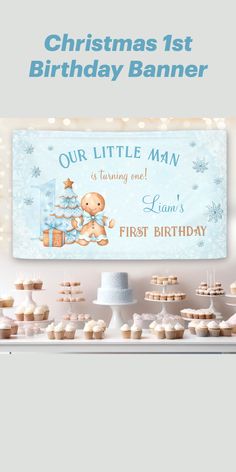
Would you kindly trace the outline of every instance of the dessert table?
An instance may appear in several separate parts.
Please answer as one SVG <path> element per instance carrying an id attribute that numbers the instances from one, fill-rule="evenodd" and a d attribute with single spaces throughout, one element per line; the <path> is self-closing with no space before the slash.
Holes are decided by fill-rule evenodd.
<path id="1" fill-rule="evenodd" d="M 103 340 L 85 340 L 82 331 L 78 330 L 75 340 L 61 340 L 63 341 L 50 340 L 43 334 L 31 337 L 19 336 L 13 336 L 9 339 L 5 340 L 0 340 L 0 353 L 23 353 L 30 352 L 53 353 L 96 354 L 114 354 L 121 353 L 125 354 L 129 353 L 134 354 L 144 353 L 148 354 L 152 354 L 187 353 L 185 354 L 198 353 L 220 354 L 229 353 L 236 353 L 236 335 L 229 337 L 198 337 L 193 335 L 186 329 L 183 339 L 173 340 L 159 340 L 147 330 L 143 330 L 143 336 L 141 340 L 123 339 L 120 335 L 120 331 L 107 331 L 106 336 Z"/>

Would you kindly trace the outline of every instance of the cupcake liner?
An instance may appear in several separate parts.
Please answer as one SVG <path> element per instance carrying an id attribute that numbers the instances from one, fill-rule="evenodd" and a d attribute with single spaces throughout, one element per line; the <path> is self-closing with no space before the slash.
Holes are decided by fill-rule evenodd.
<path id="1" fill-rule="evenodd" d="M 164 330 L 162 331 L 156 331 L 155 334 L 158 339 L 165 339 L 165 331 Z"/>
<path id="2" fill-rule="evenodd" d="M 64 338 L 64 331 L 54 331 L 54 335 L 56 340 L 63 340 Z"/>
<path id="3" fill-rule="evenodd" d="M 23 286 L 25 291 L 26 290 L 33 290 L 34 288 L 34 284 L 33 283 L 31 284 L 24 284 Z"/>
<path id="4" fill-rule="evenodd" d="M 134 339 L 141 339 L 142 333 L 142 331 L 134 331 L 132 332 L 131 330 L 131 338 Z"/>
<path id="5" fill-rule="evenodd" d="M 220 335 L 220 328 L 218 329 L 214 329 L 208 328 L 210 336 L 213 337 L 219 337 Z"/>
<path id="6" fill-rule="evenodd" d="M 176 332 L 174 331 L 165 331 L 165 333 L 166 339 L 170 339 L 172 340 L 176 338 Z"/>
<path id="7" fill-rule="evenodd" d="M 93 332 L 91 331 L 84 331 L 84 336 L 86 340 L 92 340 L 93 338 Z"/>
<path id="8" fill-rule="evenodd" d="M 176 330 L 176 339 L 182 339 L 184 334 L 184 329 L 180 329 L 182 330 Z"/>
<path id="9" fill-rule="evenodd" d="M 19 290 L 23 290 L 24 288 L 23 283 L 21 284 L 15 284 L 15 289 Z"/>
<path id="10" fill-rule="evenodd" d="M 222 336 L 231 337 L 232 333 L 232 329 L 230 328 L 224 328 L 220 330 L 221 337 Z"/>
<path id="11" fill-rule="evenodd" d="M 3 307 L 12 307 L 14 302 L 13 300 L 3 300 Z"/>
<path id="12" fill-rule="evenodd" d="M 34 289 L 39 290 L 41 290 L 43 285 L 43 283 L 34 283 Z"/>
<path id="13" fill-rule="evenodd" d="M 42 321 L 44 319 L 44 315 L 42 314 L 34 314 L 34 321 Z"/>
<path id="14" fill-rule="evenodd" d="M 0 339 L 6 339 L 10 338 L 11 334 L 11 328 L 7 329 L 9 328 L 5 329 L 0 329 Z"/>
<path id="15" fill-rule="evenodd" d="M 43 316 L 43 320 L 48 320 L 49 315 L 49 311 L 46 311 Z"/>
<path id="16" fill-rule="evenodd" d="M 75 331 L 65 331 L 65 336 L 64 334 L 65 339 L 74 339 L 75 337 Z"/>
<path id="17" fill-rule="evenodd" d="M 16 335 L 18 331 L 18 325 L 16 324 L 12 324 L 11 329 L 11 335 Z"/>
<path id="18" fill-rule="evenodd" d="M 121 331 L 122 337 L 125 339 L 130 339 L 131 335 L 131 330 L 126 330 L 128 331 Z"/>
<path id="19" fill-rule="evenodd" d="M 24 314 L 24 321 L 34 321 L 34 315 L 32 314 Z"/>
<path id="20" fill-rule="evenodd" d="M 103 336 L 104 332 L 102 331 L 98 331 L 100 332 L 93 332 L 94 339 L 103 339 Z"/>
<path id="21" fill-rule="evenodd" d="M 19 321 L 24 321 L 24 314 L 22 313 L 23 314 L 18 314 L 14 315 L 16 316 L 16 320 Z"/>
<path id="22" fill-rule="evenodd" d="M 196 335 L 199 337 L 207 337 L 209 334 L 208 328 L 197 328 L 196 331 Z"/>
<path id="23" fill-rule="evenodd" d="M 47 333 L 48 339 L 53 340 L 55 339 L 54 331 L 48 331 Z"/>

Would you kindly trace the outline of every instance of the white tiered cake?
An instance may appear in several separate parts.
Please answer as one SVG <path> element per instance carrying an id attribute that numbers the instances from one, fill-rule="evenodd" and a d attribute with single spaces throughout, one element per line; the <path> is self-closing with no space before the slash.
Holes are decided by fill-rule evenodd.
<path id="1" fill-rule="evenodd" d="M 100 304 L 107 304 L 111 305 L 122 304 L 128 304 L 133 302 L 133 293 L 132 289 L 128 288 L 128 274 L 125 272 L 102 272 L 101 279 L 101 287 L 97 291 L 97 302 Z"/>

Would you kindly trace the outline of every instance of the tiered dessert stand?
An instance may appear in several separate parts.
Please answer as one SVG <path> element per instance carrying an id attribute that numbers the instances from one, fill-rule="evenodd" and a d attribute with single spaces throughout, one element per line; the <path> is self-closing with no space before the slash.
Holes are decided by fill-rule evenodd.
<path id="1" fill-rule="evenodd" d="M 164 316 L 170 314 L 167 310 L 167 304 L 174 304 L 182 302 L 185 300 L 155 300 L 147 298 L 144 298 L 146 302 L 147 301 L 153 302 L 161 304 L 161 311 L 157 314 Z M 169 286 L 174 287 L 179 284 L 178 283 L 178 282 L 174 284 L 169 283 L 161 284 L 151 282 L 151 285 L 156 285 L 154 286 L 162 288 L 162 292 L 163 294 L 167 294 L 168 293 L 166 289 Z M 170 315 L 173 316 L 175 315 Z"/>
<path id="2" fill-rule="evenodd" d="M 83 299 L 75 301 L 71 299 L 74 298 L 73 295 L 81 295 L 83 294 L 83 290 L 78 289 L 82 287 L 79 285 L 75 286 L 60 286 L 63 287 L 66 289 L 70 289 L 68 290 L 73 291 L 73 289 L 79 290 L 79 293 L 68 293 L 63 294 L 64 296 L 64 298 L 70 298 L 70 300 L 66 300 L 60 301 L 58 300 L 56 301 L 62 305 L 70 306 L 69 307 L 69 312 L 72 313 L 73 311 L 73 307 L 79 304 L 80 303 L 84 303 L 85 301 L 85 299 Z"/>
<path id="3" fill-rule="evenodd" d="M 110 306 L 112 313 L 111 321 L 110 321 L 109 325 L 109 329 L 115 330 L 119 330 L 122 325 L 124 321 L 122 317 L 122 308 L 126 306 L 132 305 L 137 303 L 137 300 L 133 300 L 132 302 L 127 303 L 122 303 L 113 305 L 109 303 L 100 303 L 97 299 L 92 302 L 97 305 L 104 306 Z"/>
<path id="4" fill-rule="evenodd" d="M 23 305 L 25 309 L 27 306 L 32 305 L 36 308 L 37 304 L 33 298 L 33 293 L 40 293 L 45 291 L 45 289 L 41 288 L 43 289 L 34 289 L 28 290 L 24 289 L 24 290 L 19 289 L 15 289 L 15 292 L 20 293 L 25 295 L 25 299 L 22 303 L 22 307 Z M 36 323 L 41 326 L 40 327 L 44 328 L 48 326 L 48 324 L 49 324 L 55 320 L 52 319 L 47 319 L 49 320 L 33 321 L 20 321 L 16 320 L 17 324 L 22 326 L 27 325 L 27 326 L 36 324 Z"/>
<path id="5" fill-rule="evenodd" d="M 208 295 L 196 294 L 196 296 L 204 298 L 208 298 L 210 300 L 210 304 L 208 308 L 208 310 L 212 312 L 217 320 L 222 320 L 223 318 L 221 313 L 217 311 L 217 310 L 214 304 L 214 300 L 220 297 L 224 297 L 226 295 L 221 294 L 217 295 Z"/>

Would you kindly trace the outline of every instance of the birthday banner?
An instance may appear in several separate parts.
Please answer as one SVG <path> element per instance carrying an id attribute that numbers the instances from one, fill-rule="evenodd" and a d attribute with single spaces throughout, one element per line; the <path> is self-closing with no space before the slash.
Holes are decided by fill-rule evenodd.
<path id="1" fill-rule="evenodd" d="M 40 131 L 22 130 L 13 133 L 13 254 L 16 258 L 39 259 L 213 259 L 227 257 L 227 185 L 226 162 L 226 132 L 221 130 L 196 131 L 115 132 Z"/>

